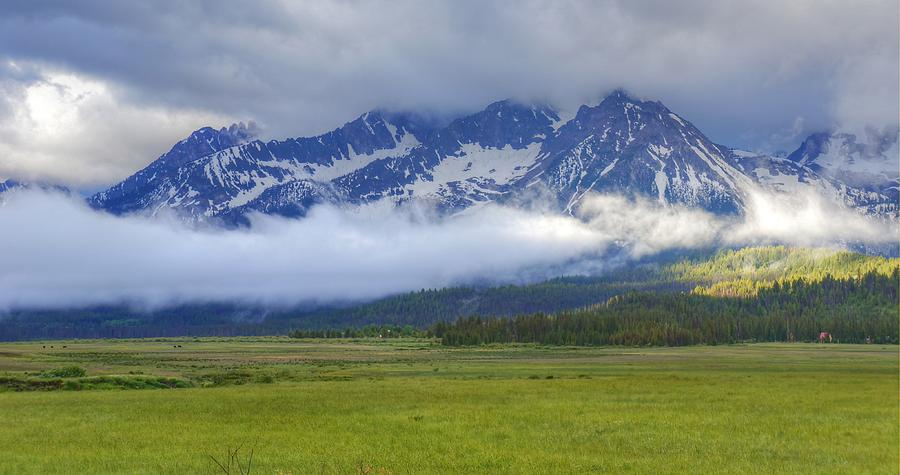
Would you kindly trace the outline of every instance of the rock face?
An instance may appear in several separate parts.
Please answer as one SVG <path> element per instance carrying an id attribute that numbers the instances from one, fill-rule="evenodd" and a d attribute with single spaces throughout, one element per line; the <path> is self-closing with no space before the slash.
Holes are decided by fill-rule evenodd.
<path id="1" fill-rule="evenodd" d="M 867 214 L 897 220 L 899 200 L 898 181 L 900 177 L 900 149 L 897 144 L 900 133 L 897 128 L 887 128 L 881 131 L 867 130 L 864 138 L 848 133 L 826 133 L 814 134 L 807 138 L 796 151 L 789 155 L 787 159 L 815 173 L 828 184 L 832 194 L 837 196 L 847 205 Z"/>
<path id="2" fill-rule="evenodd" d="M 89 199 L 92 205 L 117 214 L 138 212 L 154 214 L 169 209 L 191 220 L 243 223 L 250 212 L 302 217 L 316 203 L 364 203 L 388 199 L 396 203 L 422 199 L 449 213 L 490 202 L 513 203 L 533 194 L 549 198 L 561 212 L 574 213 L 590 191 L 650 197 L 664 205 L 677 204 L 701 208 L 719 214 L 743 214 L 749 192 L 757 186 L 788 194 L 807 187 L 864 213 L 887 219 L 897 218 L 897 132 L 888 130 L 860 142 L 850 134 L 814 134 L 786 159 L 733 150 L 714 143 L 693 125 L 658 102 L 637 100 L 617 90 L 595 106 L 581 106 L 573 117 L 564 118 L 549 105 L 498 101 L 482 111 L 437 127 L 410 115 L 375 110 L 320 136 L 264 142 L 253 139 L 253 128 L 240 124 L 221 130 L 199 129 L 140 172 Z"/>

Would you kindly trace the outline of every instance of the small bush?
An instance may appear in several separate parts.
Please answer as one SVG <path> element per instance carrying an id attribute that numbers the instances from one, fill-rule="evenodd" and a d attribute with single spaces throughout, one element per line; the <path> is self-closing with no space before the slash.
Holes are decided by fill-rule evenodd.
<path id="1" fill-rule="evenodd" d="M 174 378 L 158 377 L 95 376 L 86 378 L 58 379 L 24 379 L 0 377 L 0 392 L 7 391 L 38 391 L 61 390 L 73 391 L 113 389 L 167 389 L 186 388 L 194 386 L 188 381 Z"/>
<path id="2" fill-rule="evenodd" d="M 69 378 L 84 377 L 87 373 L 84 368 L 77 366 L 69 366 L 67 367 L 57 368 L 44 371 L 41 375 L 44 377 L 53 378 Z"/>
<path id="3" fill-rule="evenodd" d="M 242 385 L 252 381 L 252 373 L 241 371 L 227 371 L 225 372 L 220 372 L 204 374 L 197 379 L 201 382 L 201 386 L 208 387 L 238 385 Z"/>
<path id="4" fill-rule="evenodd" d="M 29 380 L 5 377 L 0 377 L 0 391 L 4 391 L 8 390 L 15 391 L 55 390 L 62 388 L 62 380 L 58 379 L 52 380 Z"/>

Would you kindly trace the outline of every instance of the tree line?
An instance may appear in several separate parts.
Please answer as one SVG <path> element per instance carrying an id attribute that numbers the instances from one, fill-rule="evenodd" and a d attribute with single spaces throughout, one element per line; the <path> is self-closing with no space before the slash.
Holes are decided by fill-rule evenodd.
<path id="1" fill-rule="evenodd" d="M 289 332 L 289 337 L 301 339 L 306 338 L 396 338 L 419 337 L 427 336 L 424 332 L 410 325 L 401 326 L 397 325 L 367 325 L 359 328 L 352 327 L 348 327 L 341 329 L 334 329 L 330 328 L 320 329 L 299 329 Z"/>

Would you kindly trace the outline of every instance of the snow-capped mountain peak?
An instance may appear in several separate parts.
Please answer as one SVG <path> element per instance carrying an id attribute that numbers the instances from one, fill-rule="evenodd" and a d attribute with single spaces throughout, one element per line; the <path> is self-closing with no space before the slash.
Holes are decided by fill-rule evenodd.
<path id="1" fill-rule="evenodd" d="M 116 213 L 135 212 L 153 213 L 171 208 L 193 220 L 221 219 L 231 223 L 244 222 L 248 212 L 301 216 L 315 203 L 362 203 L 381 200 L 399 202 L 421 200 L 435 203 L 440 210 L 452 212 L 488 202 L 512 202 L 539 189 L 555 198 L 560 211 L 574 214 L 590 192 L 645 195 L 665 205 L 676 203 L 720 213 L 739 214 L 745 211 L 748 190 L 757 185 L 788 193 L 800 186 L 824 191 L 865 213 L 896 216 L 896 187 L 873 187 L 839 179 L 848 169 L 833 166 L 838 155 L 856 163 L 889 156 L 896 147 L 896 134 L 862 147 L 851 136 L 812 136 L 787 159 L 740 152 L 715 144 L 692 124 L 657 101 L 637 100 L 619 89 L 596 105 L 582 105 L 574 115 L 564 117 L 552 106 L 506 100 L 495 102 L 480 111 L 438 126 L 413 114 L 373 110 L 323 135 L 264 142 L 253 140 L 253 128 L 239 125 L 219 130 L 199 129 L 140 172 L 91 199 L 93 205 Z M 853 180 L 866 178 L 858 172 Z"/>

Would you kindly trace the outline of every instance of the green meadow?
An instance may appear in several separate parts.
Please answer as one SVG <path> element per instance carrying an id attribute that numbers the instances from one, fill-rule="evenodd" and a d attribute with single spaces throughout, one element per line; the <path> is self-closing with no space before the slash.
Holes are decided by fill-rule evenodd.
<path id="1" fill-rule="evenodd" d="M 297 340 L 270 338 L 124 340 L 0 343 L 0 473 L 248 473 L 274 474 L 565 473 L 898 473 L 900 372 L 897 346 L 865 345 L 765 344 L 665 348 L 586 348 L 513 345 L 449 349 L 429 340 Z"/>

